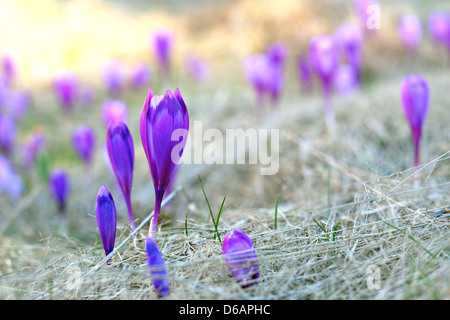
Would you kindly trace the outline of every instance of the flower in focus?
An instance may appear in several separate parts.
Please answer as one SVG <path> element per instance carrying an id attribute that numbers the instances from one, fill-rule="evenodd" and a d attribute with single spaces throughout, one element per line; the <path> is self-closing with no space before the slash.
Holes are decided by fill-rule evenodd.
<path id="1" fill-rule="evenodd" d="M 126 71 L 124 66 L 121 61 L 115 60 L 106 60 L 101 66 L 101 71 L 100 69 L 102 79 L 109 93 L 113 95 L 120 95 L 124 87 L 126 78 Z"/>
<path id="2" fill-rule="evenodd" d="M 24 186 L 21 178 L 16 172 L 9 160 L 1 155 L 0 156 L 0 194 L 4 192 L 8 194 L 11 199 L 18 199 L 22 194 Z"/>
<path id="3" fill-rule="evenodd" d="M 89 126 L 80 126 L 73 132 L 72 137 L 72 144 L 75 150 L 85 164 L 88 165 L 91 163 L 95 148 L 95 134 L 93 129 Z"/>
<path id="4" fill-rule="evenodd" d="M 142 63 L 134 66 L 132 70 L 131 77 L 131 85 L 133 89 L 140 89 L 148 86 L 150 82 L 152 77 L 152 73 L 149 67 Z"/>
<path id="5" fill-rule="evenodd" d="M 154 53 L 156 57 L 160 70 L 163 76 L 168 77 L 170 72 L 170 63 L 172 47 L 173 47 L 174 37 L 173 33 L 167 29 L 158 29 L 153 32 L 151 36 L 151 40 Z"/>
<path id="6" fill-rule="evenodd" d="M 172 176 L 180 161 L 186 143 L 189 127 L 189 120 L 188 111 L 180 93 L 177 88 L 173 94 L 169 89 L 163 96 L 153 95 L 153 91 L 150 86 L 142 111 L 140 121 L 140 131 L 142 144 L 149 164 L 155 190 L 155 210 L 150 229 L 150 235 L 154 237 L 156 230 L 162 199 Z"/>
<path id="7" fill-rule="evenodd" d="M 223 242 L 223 255 L 226 263 L 237 283 L 243 287 L 247 287 L 255 283 L 255 282 L 259 277 L 259 267 L 256 252 L 252 241 L 244 232 L 238 229 L 234 229 L 233 232 L 226 233 Z"/>
<path id="8" fill-rule="evenodd" d="M 116 232 L 117 224 L 117 215 L 114 200 L 108 188 L 104 184 L 99 190 L 96 200 L 95 209 L 97 223 L 100 235 L 106 256 L 108 256 L 114 249 Z M 109 259 L 107 263 L 111 263 Z"/>
<path id="9" fill-rule="evenodd" d="M 10 155 L 12 153 L 16 136 L 16 126 L 15 122 L 11 116 L 7 115 L 0 115 L 0 150 L 4 152 L 6 155 Z"/>
<path id="10" fill-rule="evenodd" d="M 145 247 L 148 265 L 150 269 L 150 273 L 155 290 L 157 293 L 159 298 L 163 298 L 169 295 L 170 291 L 170 286 L 167 272 L 164 259 L 155 241 L 152 237 L 147 237 L 145 243 Z"/>
<path id="11" fill-rule="evenodd" d="M 402 40 L 406 47 L 410 52 L 414 52 L 417 48 L 422 38 L 422 27 L 420 19 L 416 16 L 412 15 L 406 15 L 400 20 L 398 28 L 399 34 Z"/>
<path id="12" fill-rule="evenodd" d="M 73 110 L 77 99 L 78 91 L 78 80 L 76 74 L 70 71 L 61 71 L 55 76 L 53 84 L 54 86 L 55 92 L 61 106 L 65 112 L 69 112 Z"/>
<path id="13" fill-rule="evenodd" d="M 428 112 L 429 106 L 429 88 L 427 82 L 422 75 L 416 74 L 418 75 L 407 75 L 402 82 L 401 91 L 401 95 L 404 113 L 410 125 L 414 147 L 414 155 L 415 153 L 414 161 L 416 168 L 420 163 L 420 141 L 422 133 L 422 128 Z"/>
<path id="14" fill-rule="evenodd" d="M 49 178 L 49 189 L 51 194 L 54 198 L 57 204 L 60 214 L 64 214 L 65 212 L 67 202 L 70 191 L 70 182 L 68 174 L 64 170 L 60 169 L 55 169 L 51 174 Z"/>
<path id="15" fill-rule="evenodd" d="M 121 121 L 126 123 L 128 119 L 128 112 L 127 105 L 123 102 L 119 100 L 110 99 L 103 104 L 102 111 L 102 115 L 103 121 L 106 127 L 111 123 L 115 123 L 116 122 Z"/>
<path id="16" fill-rule="evenodd" d="M 124 122 L 119 121 L 114 123 L 110 123 L 108 127 L 106 142 L 107 149 L 111 165 L 126 202 L 130 221 L 133 230 L 135 229 L 135 225 L 131 203 L 131 191 L 133 178 L 134 160 L 134 147 L 132 137 L 128 128 Z"/>

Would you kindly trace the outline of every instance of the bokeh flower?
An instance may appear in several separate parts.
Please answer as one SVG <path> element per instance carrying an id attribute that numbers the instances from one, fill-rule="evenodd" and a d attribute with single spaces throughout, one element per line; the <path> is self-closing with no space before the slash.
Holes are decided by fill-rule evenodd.
<path id="1" fill-rule="evenodd" d="M 163 298 L 169 295 L 170 291 L 170 285 L 164 259 L 155 241 L 152 237 L 147 237 L 145 243 L 145 247 L 148 265 L 150 269 L 150 273 L 155 290 L 157 293 L 159 298 Z"/>
<path id="2" fill-rule="evenodd" d="M 312 90 L 313 85 L 313 81 L 311 68 L 309 60 L 307 57 L 302 55 L 298 59 L 298 77 L 300 82 L 301 88 L 304 92 L 308 92 L 308 91 Z"/>
<path id="3" fill-rule="evenodd" d="M 171 30 L 162 28 L 156 30 L 152 32 L 151 37 L 151 44 L 161 73 L 163 77 L 169 77 L 170 71 L 171 58 L 174 41 L 174 36 Z"/>
<path id="4" fill-rule="evenodd" d="M 431 36 L 434 41 L 439 44 L 444 46 L 448 50 L 450 51 L 450 14 L 440 11 L 436 11 L 431 13 L 428 17 L 428 29 Z"/>
<path id="5" fill-rule="evenodd" d="M 95 149 L 95 133 L 92 127 L 85 125 L 79 127 L 72 133 L 72 145 L 74 149 L 79 156 L 86 165 L 90 165 L 92 160 Z"/>
<path id="6" fill-rule="evenodd" d="M 128 118 L 128 110 L 127 106 L 123 101 L 114 99 L 109 99 L 103 104 L 102 109 L 102 114 L 103 122 L 107 128 L 110 123 L 114 123 L 120 121 L 127 123 Z"/>
<path id="7" fill-rule="evenodd" d="M 106 87 L 108 92 L 112 95 L 117 96 L 121 94 L 125 85 L 126 77 L 126 71 L 125 67 L 121 61 L 117 60 L 108 60 L 102 63 L 100 71 L 103 82 Z"/>
<path id="8" fill-rule="evenodd" d="M 334 86 L 339 94 L 344 95 L 348 95 L 355 91 L 359 87 L 359 82 L 356 70 L 349 64 L 339 66 L 337 71 L 334 77 Z"/>
<path id="9" fill-rule="evenodd" d="M 131 75 L 131 87 L 134 89 L 141 89 L 147 87 L 150 83 L 152 76 L 152 72 L 150 68 L 145 64 L 144 63 L 140 63 L 136 65 L 132 68 Z"/>
<path id="10" fill-rule="evenodd" d="M 51 194 L 55 200 L 57 204 L 58 208 L 60 214 L 64 214 L 66 208 L 67 202 L 70 192 L 70 180 L 68 175 L 66 171 L 62 169 L 55 169 L 51 174 L 49 178 L 49 190 Z"/>
<path id="11" fill-rule="evenodd" d="M 413 15 L 407 15 L 401 18 L 399 23 L 398 30 L 401 39 L 408 50 L 408 51 L 412 53 L 416 51 L 419 44 L 422 38 L 422 25 L 420 20 L 417 16 Z"/>
<path id="12" fill-rule="evenodd" d="M 99 190 L 96 200 L 95 207 L 96 219 L 105 254 L 107 256 L 114 250 L 115 240 L 117 224 L 117 216 L 115 204 L 114 200 L 109 190 L 105 184 Z M 110 263 L 111 259 L 109 259 L 107 263 Z"/>
<path id="13" fill-rule="evenodd" d="M 30 173 L 34 169 L 34 165 L 36 158 L 39 154 L 44 148 L 46 144 L 47 138 L 43 129 L 39 127 L 34 129 L 32 133 L 27 136 L 23 149 L 23 168 L 25 172 Z"/>
<path id="14" fill-rule="evenodd" d="M 350 65 L 356 73 L 358 81 L 359 82 L 361 81 L 362 57 L 362 53 L 363 37 L 360 30 L 356 25 L 352 24 L 344 24 L 339 27 L 336 32 L 336 37 L 340 47 L 344 55 L 346 63 Z"/>
<path id="15" fill-rule="evenodd" d="M 0 116 L 0 151 L 3 151 L 6 155 L 10 155 L 13 150 L 17 132 L 15 120 L 10 116 L 5 114 Z"/>
<path id="16" fill-rule="evenodd" d="M 59 103 L 63 110 L 67 113 L 72 111 L 77 101 L 78 89 L 78 79 L 75 73 L 71 71 L 64 70 L 59 72 L 55 77 L 53 82 L 56 95 L 58 99 Z"/>
<path id="17" fill-rule="evenodd" d="M 201 59 L 199 56 L 192 54 L 187 54 L 184 58 L 184 67 L 187 74 L 191 77 L 197 81 L 201 81 L 205 80 L 208 76 L 210 72 L 210 68 L 206 61 Z"/>
<path id="18" fill-rule="evenodd" d="M 19 199 L 23 192 L 24 187 L 23 182 L 21 178 L 17 173 L 10 161 L 4 156 L 0 155 L 0 193 L 7 193 L 9 197 L 13 200 Z"/>

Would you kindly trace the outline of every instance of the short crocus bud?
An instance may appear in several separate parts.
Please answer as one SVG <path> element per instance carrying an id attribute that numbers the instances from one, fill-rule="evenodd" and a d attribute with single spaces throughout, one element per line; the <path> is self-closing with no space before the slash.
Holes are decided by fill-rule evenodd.
<path id="1" fill-rule="evenodd" d="M 234 229 L 233 232 L 227 232 L 223 240 L 223 254 L 225 261 L 237 283 L 243 287 L 247 287 L 255 283 L 259 276 L 259 267 L 256 252 L 252 241 L 244 232 L 238 229 Z"/>
<path id="2" fill-rule="evenodd" d="M 131 203 L 131 191 L 133 178 L 134 160 L 134 147 L 132 137 L 128 128 L 124 122 L 121 121 L 112 123 L 108 126 L 106 141 L 107 150 L 112 168 L 122 192 L 126 202 L 130 221 L 133 230 L 135 229 L 135 225 Z"/>
<path id="3" fill-rule="evenodd" d="M 101 66 L 101 71 L 100 69 L 102 79 L 109 93 L 116 96 L 122 93 L 123 88 L 125 84 L 126 77 L 126 73 L 125 66 L 120 61 L 116 60 L 106 60 Z"/>
<path id="4" fill-rule="evenodd" d="M 152 237 L 147 237 L 145 243 L 145 247 L 148 265 L 150 269 L 150 273 L 155 290 L 157 293 L 159 298 L 163 298 L 169 295 L 170 291 L 170 285 L 164 259 L 155 241 Z"/>
<path id="5" fill-rule="evenodd" d="M 149 67 L 142 63 L 134 66 L 132 70 L 131 77 L 131 87 L 134 89 L 141 89 L 148 86 L 150 82 L 152 77 L 152 73 Z"/>
<path id="6" fill-rule="evenodd" d="M 128 119 L 128 111 L 127 106 L 123 101 L 111 99 L 111 100 L 106 101 L 103 105 L 102 110 L 102 115 L 103 121 L 106 127 L 111 123 L 115 123 L 119 121 L 125 122 L 126 123 Z"/>
<path id="7" fill-rule="evenodd" d="M 151 236 L 155 235 L 162 200 L 170 180 L 175 170 L 179 163 L 186 144 L 189 127 L 189 120 L 188 111 L 180 93 L 177 88 L 173 94 L 170 90 L 167 90 L 164 96 L 154 96 L 152 88 L 150 86 L 142 111 L 140 121 L 140 132 L 142 144 L 149 164 L 155 190 L 155 205 L 154 216 L 151 223 L 149 232 Z"/>
<path id="8" fill-rule="evenodd" d="M 428 112 L 429 106 L 429 88 L 427 82 L 422 75 L 408 75 L 403 80 L 401 88 L 401 96 L 404 112 L 410 126 L 413 140 L 415 153 L 414 161 L 416 168 L 420 163 L 420 141 L 422 133 L 422 128 Z"/>
<path id="9" fill-rule="evenodd" d="M 80 126 L 73 132 L 72 137 L 72 144 L 75 150 L 82 160 L 86 165 L 90 165 L 92 160 L 95 148 L 95 134 L 93 129 L 89 126 Z"/>
<path id="10" fill-rule="evenodd" d="M 58 208 L 60 214 L 64 214 L 66 207 L 68 198 L 70 191 L 70 182 L 68 174 L 64 170 L 60 169 L 55 169 L 51 174 L 49 178 L 49 190 L 51 194 L 54 198 L 57 204 Z"/>
<path id="11" fill-rule="evenodd" d="M 114 250 L 116 231 L 117 225 L 117 216 L 115 204 L 112 196 L 108 188 L 104 184 L 99 190 L 97 195 L 95 207 L 96 217 L 98 227 L 106 257 Z M 110 263 L 110 260 L 107 262 Z"/>
<path id="12" fill-rule="evenodd" d="M 55 92 L 61 107 L 67 113 L 72 111 L 74 107 L 77 100 L 78 90 L 78 80 L 76 74 L 70 71 L 61 71 L 55 76 L 54 81 L 54 86 Z"/>
<path id="13" fill-rule="evenodd" d="M 450 51 L 450 15 L 444 12 L 437 11 L 430 14 L 428 18 L 428 26 L 429 32 L 433 40 L 439 44 L 444 45 Z"/>
<path id="14" fill-rule="evenodd" d="M 417 16 L 411 15 L 406 15 L 401 19 L 399 23 L 398 30 L 401 39 L 409 52 L 414 53 L 419 45 L 422 38 L 422 25 L 420 20 Z"/>
<path id="15" fill-rule="evenodd" d="M 14 119 L 8 115 L 0 115 L 0 150 L 4 152 L 6 155 L 10 155 L 13 149 L 15 140 L 16 138 L 16 125 Z"/>
<path id="16" fill-rule="evenodd" d="M 151 39 L 154 53 L 156 57 L 161 72 L 164 77 L 168 77 L 170 72 L 170 63 L 172 47 L 173 47 L 174 37 L 173 33 L 169 30 L 165 29 L 160 29 L 154 31 L 151 36 Z"/>
<path id="17" fill-rule="evenodd" d="M 0 155 L 0 194 L 4 192 L 8 194 L 11 199 L 15 200 L 19 198 L 22 194 L 24 186 L 21 178 L 16 172 L 12 165 L 8 160 L 8 159 Z"/>

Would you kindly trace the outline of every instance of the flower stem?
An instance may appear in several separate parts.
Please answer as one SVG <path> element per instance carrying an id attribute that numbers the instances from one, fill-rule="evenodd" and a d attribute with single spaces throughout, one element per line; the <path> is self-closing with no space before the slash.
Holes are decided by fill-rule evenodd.
<path id="1" fill-rule="evenodd" d="M 149 232 L 148 236 L 155 240 L 158 221 L 159 216 L 161 207 L 161 204 L 164 193 L 159 190 L 158 189 L 155 193 L 156 197 L 155 198 L 155 205 L 154 214 L 152 219 L 150 223 Z"/>
<path id="2" fill-rule="evenodd" d="M 323 92 L 324 98 L 324 111 L 326 124 L 329 130 L 333 130 L 335 126 L 335 119 L 333 107 L 331 97 L 331 91 L 329 87 L 325 87 Z"/>
<path id="3" fill-rule="evenodd" d="M 131 200 L 130 196 L 126 196 L 125 199 L 127 207 L 129 217 L 131 225 L 132 230 L 134 231 L 136 228 L 134 220 L 133 210 L 132 209 Z"/>
<path id="4" fill-rule="evenodd" d="M 420 141 L 419 139 L 415 139 L 414 142 L 414 164 L 416 168 L 416 170 L 420 163 Z"/>

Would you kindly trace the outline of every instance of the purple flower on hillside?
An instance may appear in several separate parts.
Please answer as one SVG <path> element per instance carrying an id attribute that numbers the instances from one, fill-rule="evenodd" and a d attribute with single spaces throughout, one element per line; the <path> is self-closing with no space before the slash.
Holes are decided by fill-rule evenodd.
<path id="1" fill-rule="evenodd" d="M 164 77 L 168 77 L 170 72 L 170 63 L 172 51 L 174 40 L 174 35 L 170 30 L 166 29 L 158 29 L 153 32 L 151 36 L 151 44 L 159 66 L 161 72 Z"/>
<path id="2" fill-rule="evenodd" d="M 105 254 L 107 256 L 114 250 L 115 240 L 117 224 L 117 216 L 115 204 L 114 200 L 108 188 L 104 184 L 99 190 L 96 200 L 95 207 L 96 219 Z M 111 262 L 111 258 L 107 261 L 108 265 Z"/>
<path id="3" fill-rule="evenodd" d="M 45 146 L 47 140 L 44 131 L 40 128 L 36 128 L 27 138 L 23 150 L 23 167 L 25 171 L 29 173 L 34 167 L 35 160 L 38 154 L 42 151 Z"/>
<path id="4" fill-rule="evenodd" d="M 54 198 L 57 204 L 60 214 L 64 214 L 66 207 L 68 198 L 70 191 L 70 182 L 69 177 L 65 170 L 59 169 L 55 169 L 51 174 L 49 178 L 49 189 L 51 194 Z"/>
<path id="5" fill-rule="evenodd" d="M 113 95 L 120 95 L 122 92 L 125 84 L 126 78 L 126 73 L 125 66 L 120 61 L 116 60 L 106 60 L 101 66 L 101 71 L 100 69 L 102 79 L 109 93 Z"/>
<path id="6" fill-rule="evenodd" d="M 140 121 L 140 131 L 142 144 L 149 164 L 155 190 L 155 205 L 154 216 L 151 223 L 150 230 L 150 236 L 154 237 L 155 235 L 162 199 L 173 174 L 180 161 L 186 143 L 189 127 L 189 120 L 188 111 L 178 88 L 173 94 L 169 89 L 163 96 L 153 95 L 153 91 L 150 86 L 142 111 Z"/>
<path id="7" fill-rule="evenodd" d="M 60 71 L 55 77 L 53 82 L 56 95 L 58 99 L 60 105 L 65 112 L 71 112 L 73 109 L 77 101 L 78 89 L 78 80 L 76 74 L 70 71 Z"/>
<path id="8" fill-rule="evenodd" d="M 0 150 L 4 152 L 6 155 L 10 155 L 12 152 L 14 147 L 14 143 L 16 138 L 16 131 L 17 133 L 16 125 L 14 120 L 11 116 L 4 114 L 6 115 L 0 115 Z"/>
<path id="9" fill-rule="evenodd" d="M 150 273 L 155 290 L 157 293 L 159 298 L 163 298 L 169 295 L 170 291 L 170 285 L 164 259 L 155 241 L 152 237 L 147 237 L 145 243 L 145 247 L 148 265 L 150 269 Z"/>
<path id="10" fill-rule="evenodd" d="M 126 202 L 130 221 L 133 231 L 135 228 L 134 220 L 131 202 L 131 191 L 133 178 L 134 160 L 134 146 L 131 134 L 128 128 L 124 122 L 118 121 L 109 125 L 107 133 L 106 142 L 107 149 L 111 165 Z"/>
<path id="11" fill-rule="evenodd" d="M 110 99 L 103 104 L 102 111 L 102 115 L 103 121 L 106 127 L 111 123 L 115 123 L 116 122 L 121 121 L 126 123 L 128 119 L 128 112 L 127 105 L 123 101 L 112 99 Z"/>
<path id="12" fill-rule="evenodd" d="M 401 19 L 399 23 L 398 30 L 400 37 L 407 49 L 411 52 L 415 52 L 422 38 L 422 25 L 420 20 L 417 16 L 411 15 L 406 15 Z"/>
<path id="13" fill-rule="evenodd" d="M 0 194 L 4 192 L 8 194 L 11 199 L 18 199 L 22 194 L 24 186 L 21 178 L 16 172 L 9 160 L 1 155 L 0 156 Z"/>
<path id="14" fill-rule="evenodd" d="M 430 14 L 428 18 L 428 26 L 429 32 L 433 40 L 438 43 L 445 46 L 447 50 L 450 50 L 450 16 L 448 13 L 437 11 Z"/>
<path id="15" fill-rule="evenodd" d="M 415 152 L 414 163 L 416 167 L 420 164 L 420 141 L 422 133 L 422 128 L 428 112 L 429 106 L 429 88 L 427 82 L 422 75 L 408 75 L 403 80 L 401 88 L 401 98 L 405 115 L 410 125 Z"/>
<path id="16" fill-rule="evenodd" d="M 135 65 L 133 69 L 132 68 L 131 79 L 131 84 L 132 88 L 137 89 L 148 87 L 152 77 L 152 73 L 150 69 L 147 65 L 141 63 L 136 65 Z"/>
<path id="17" fill-rule="evenodd" d="M 95 149 L 95 133 L 93 129 L 89 126 L 80 126 L 73 132 L 72 137 L 72 144 L 74 149 L 79 156 L 86 165 L 88 165 L 91 163 Z"/>
<path id="18" fill-rule="evenodd" d="M 259 277 L 259 268 L 256 251 L 252 241 L 244 232 L 238 229 L 234 229 L 233 232 L 227 232 L 223 241 L 223 255 L 226 263 L 237 283 L 244 288 L 253 285 Z"/>

